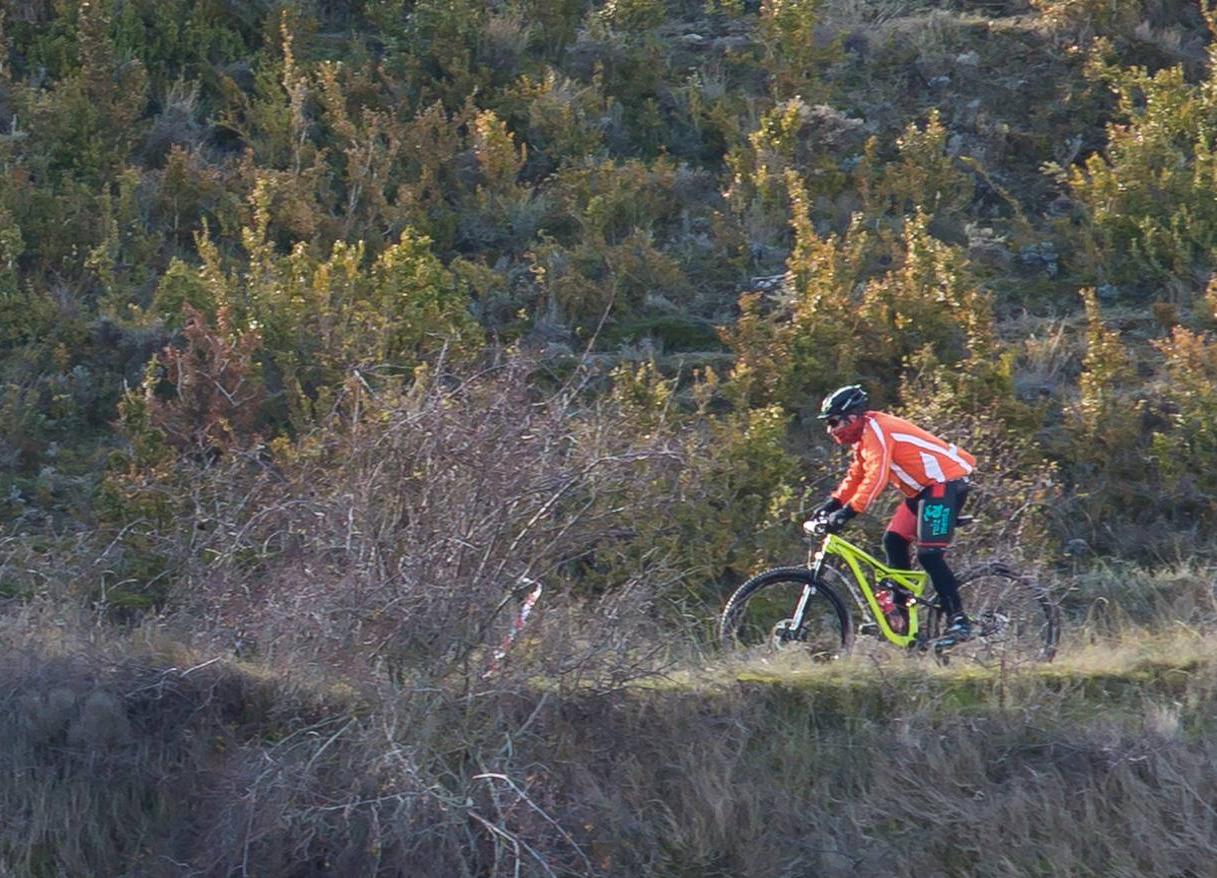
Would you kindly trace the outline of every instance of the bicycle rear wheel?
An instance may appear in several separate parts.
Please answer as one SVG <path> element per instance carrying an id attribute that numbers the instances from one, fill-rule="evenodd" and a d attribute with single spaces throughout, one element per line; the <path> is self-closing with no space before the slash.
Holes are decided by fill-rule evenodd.
<path id="1" fill-rule="evenodd" d="M 950 649 L 951 656 L 966 656 L 983 664 L 1049 662 L 1055 657 L 1060 634 L 1060 611 L 1047 589 L 1033 578 L 1001 562 L 988 562 L 969 569 L 959 576 L 960 595 L 973 627 L 973 639 Z M 938 626 L 942 623 L 940 614 L 936 614 Z"/>
<path id="2" fill-rule="evenodd" d="M 851 619 L 841 598 L 822 578 L 817 582 L 811 569 L 801 568 L 776 568 L 759 574 L 741 585 L 726 603 L 719 620 L 719 638 L 724 648 L 736 652 L 756 654 L 795 652 L 806 655 L 814 661 L 832 661 L 848 651 L 852 638 Z M 805 589 L 810 589 L 801 622 L 797 627 L 793 619 Z"/>

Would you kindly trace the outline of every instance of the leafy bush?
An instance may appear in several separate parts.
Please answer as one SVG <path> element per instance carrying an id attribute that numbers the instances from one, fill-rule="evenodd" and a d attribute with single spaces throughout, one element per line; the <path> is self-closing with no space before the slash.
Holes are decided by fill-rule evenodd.
<path id="1" fill-rule="evenodd" d="M 770 91 L 777 100 L 798 96 L 813 100 L 823 88 L 820 84 L 820 69 L 835 56 L 834 48 L 822 45 L 816 31 L 822 5 L 820 0 L 762 0 L 759 13 L 758 34 L 764 57 L 764 64 L 771 77 Z"/>
<path id="2" fill-rule="evenodd" d="M 796 175 L 789 173 L 787 179 L 794 196 L 792 208 L 795 245 L 788 262 L 787 284 L 790 312 L 762 313 L 758 296 L 746 296 L 741 302 L 742 318 L 724 336 L 739 357 L 731 378 L 741 398 L 761 402 L 776 401 L 795 412 L 829 388 L 848 381 L 861 381 L 872 387 L 880 404 L 890 397 L 907 357 L 928 346 L 945 363 L 955 363 L 966 357 L 968 344 L 991 335 L 991 316 L 986 297 L 970 283 L 962 254 L 928 234 L 927 217 L 919 211 L 908 219 L 900 237 L 872 234 L 856 223 L 846 235 L 819 238 L 808 220 L 806 196 Z M 887 271 L 875 272 L 870 264 L 880 256 L 897 263 Z"/>
<path id="3" fill-rule="evenodd" d="M 1161 476 L 1163 486 L 1170 499 L 1166 513 L 1183 525 L 1197 521 L 1211 522 L 1217 513 L 1217 479 L 1209 463 L 1217 452 L 1217 344 L 1211 336 L 1176 327 L 1170 336 L 1155 343 L 1165 360 L 1162 387 L 1162 400 L 1167 424 L 1153 435 L 1150 456 Z"/>
<path id="4" fill-rule="evenodd" d="M 661 24 L 667 19 L 667 10 L 663 0 L 608 0 L 600 13 L 604 21 L 612 27 L 631 32 L 651 30 Z"/>
<path id="5" fill-rule="evenodd" d="M 1114 2 L 1095 2 L 1091 0 L 1031 0 L 1031 4 L 1053 30 L 1061 32 L 1077 43 L 1087 44 L 1096 36 L 1111 38 L 1129 38 L 1146 17 L 1146 4 L 1141 0 L 1118 0 Z"/>
<path id="6" fill-rule="evenodd" d="M 1123 68 L 1112 62 L 1101 44 L 1088 66 L 1089 74 L 1110 87 L 1117 97 L 1116 120 L 1107 125 L 1107 149 L 1092 154 L 1081 164 L 1065 171 L 1054 169 L 1089 212 L 1090 224 L 1082 231 L 1088 245 L 1086 269 L 1099 280 L 1145 288 L 1150 284 L 1164 285 L 1176 301 L 1187 302 L 1207 278 L 1212 267 L 1211 254 L 1217 246 L 1217 200 L 1213 181 L 1217 170 L 1212 146 L 1217 138 L 1217 91 L 1212 84 L 1217 56 L 1211 46 L 1206 80 L 1190 83 L 1181 64 L 1152 73 L 1144 67 Z"/>
<path id="7" fill-rule="evenodd" d="M 868 141 L 858 174 L 861 179 L 861 196 L 866 214 L 876 218 L 901 217 L 920 210 L 932 219 L 947 220 L 957 231 L 974 195 L 974 176 L 961 168 L 948 149 L 948 132 L 937 109 L 931 109 L 923 126 L 910 122 L 896 140 L 897 158 L 885 163 L 877 161 L 878 144 L 874 138 Z"/>
<path id="8" fill-rule="evenodd" d="M 1162 480 L 1150 451 L 1150 437 L 1162 427 L 1162 412 L 1148 406 L 1133 351 L 1121 338 L 1120 332 L 1104 323 L 1095 291 L 1088 289 L 1082 292 L 1087 314 L 1087 345 L 1082 361 L 1078 398 L 1065 411 L 1070 442 L 1056 453 L 1062 458 L 1065 474 L 1074 491 L 1068 528 L 1069 535 L 1087 540 L 1098 552 L 1117 551 L 1132 556 L 1143 555 L 1167 545 L 1173 537 L 1170 529 L 1161 527 L 1162 517 L 1170 514 L 1175 505 L 1169 493 L 1145 491 L 1145 479 Z M 1180 338 L 1179 348 L 1166 344 L 1176 361 L 1170 369 L 1178 374 L 1187 360 L 1188 340 Z M 1155 439 L 1165 453 L 1170 440 Z M 1182 388 L 1200 379 L 1199 375 L 1183 381 Z"/>

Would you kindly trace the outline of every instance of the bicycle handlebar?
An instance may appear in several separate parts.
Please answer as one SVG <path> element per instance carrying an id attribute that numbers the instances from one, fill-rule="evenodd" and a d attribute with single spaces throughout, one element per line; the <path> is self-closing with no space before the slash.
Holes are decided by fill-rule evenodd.
<path id="1" fill-rule="evenodd" d="M 804 522 L 803 529 L 806 536 L 818 539 L 828 534 L 830 531 L 826 517 L 820 516 Z"/>

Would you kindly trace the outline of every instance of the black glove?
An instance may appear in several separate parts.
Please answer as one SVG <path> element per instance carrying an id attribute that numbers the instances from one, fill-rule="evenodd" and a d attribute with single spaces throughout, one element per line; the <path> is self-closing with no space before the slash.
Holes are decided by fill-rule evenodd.
<path id="1" fill-rule="evenodd" d="M 831 533 L 839 532 L 849 521 L 857 515 L 856 511 L 851 507 L 845 506 L 830 513 L 826 518 L 825 523 L 827 530 Z"/>
<path id="2" fill-rule="evenodd" d="M 829 514 L 841 509 L 843 505 L 839 500 L 834 497 L 830 497 L 827 501 L 813 510 L 811 514 L 811 518 L 826 518 Z"/>

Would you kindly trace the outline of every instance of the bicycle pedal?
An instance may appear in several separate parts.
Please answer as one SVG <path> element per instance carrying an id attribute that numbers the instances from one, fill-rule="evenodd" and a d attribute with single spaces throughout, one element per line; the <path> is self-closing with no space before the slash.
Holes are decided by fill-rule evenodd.
<path id="1" fill-rule="evenodd" d="M 963 638 L 957 637 L 953 635 L 945 635 L 931 641 L 934 649 L 937 654 L 942 655 L 949 652 L 958 646 L 976 639 L 975 635 Z"/>
<path id="2" fill-rule="evenodd" d="M 878 624 L 872 621 L 860 623 L 858 627 L 858 634 L 864 636 L 880 636 L 880 630 Z"/>

